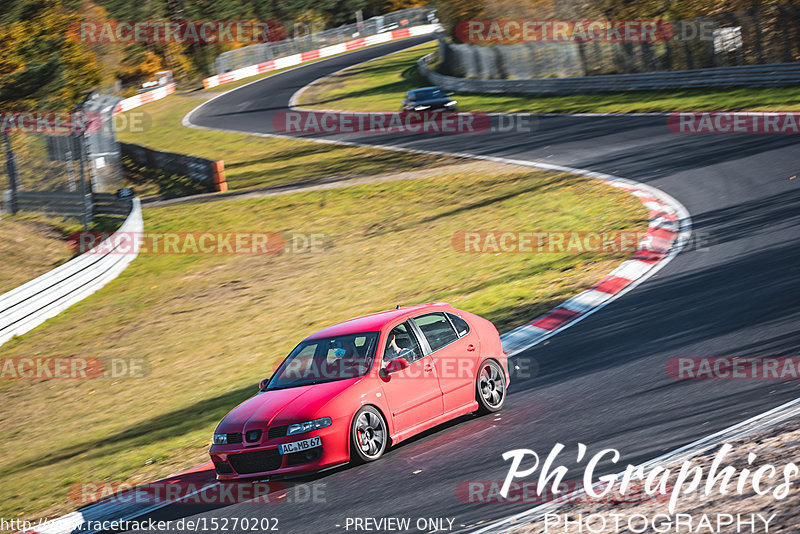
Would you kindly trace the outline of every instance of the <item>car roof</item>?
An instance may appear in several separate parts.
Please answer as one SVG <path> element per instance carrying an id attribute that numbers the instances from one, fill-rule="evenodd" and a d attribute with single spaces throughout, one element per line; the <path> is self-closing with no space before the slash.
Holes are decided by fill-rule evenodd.
<path id="1" fill-rule="evenodd" d="M 442 308 L 452 308 L 449 304 L 441 302 L 416 305 L 390 310 L 375 313 L 354 318 L 323 329 L 307 337 L 302 341 L 307 341 L 324 338 L 345 335 L 367 332 L 374 332 L 379 331 L 387 324 L 406 317 L 415 315 L 419 312 L 428 310 L 433 311 L 442 311 Z"/>
<path id="2" fill-rule="evenodd" d="M 429 86 L 431 87 L 426 87 L 410 90 L 409 93 L 415 93 L 419 92 L 428 91 L 440 90 L 440 88 L 436 86 Z"/>

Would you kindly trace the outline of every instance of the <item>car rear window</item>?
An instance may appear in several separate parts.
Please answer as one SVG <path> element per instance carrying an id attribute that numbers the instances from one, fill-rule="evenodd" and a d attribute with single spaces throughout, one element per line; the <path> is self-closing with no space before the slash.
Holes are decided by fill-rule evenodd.
<path id="1" fill-rule="evenodd" d="M 458 316 L 450 313 L 447 314 L 447 315 L 456 329 L 459 338 L 469 333 L 470 330 L 469 325 L 465 320 Z"/>
<path id="2" fill-rule="evenodd" d="M 420 329 L 430 345 L 432 351 L 435 351 L 456 340 L 458 337 L 450 322 L 443 313 L 431 313 L 414 318 L 413 320 Z"/>
<path id="3" fill-rule="evenodd" d="M 443 98 L 444 96 L 441 90 L 437 89 L 430 89 L 428 90 L 418 90 L 416 93 L 416 99 L 421 100 L 431 99 L 436 98 Z"/>

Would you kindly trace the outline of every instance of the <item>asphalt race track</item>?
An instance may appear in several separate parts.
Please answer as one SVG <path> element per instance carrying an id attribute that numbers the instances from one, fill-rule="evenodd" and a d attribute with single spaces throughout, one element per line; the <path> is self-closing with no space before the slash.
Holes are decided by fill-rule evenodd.
<path id="1" fill-rule="evenodd" d="M 174 505 L 151 514 L 158 519 L 189 517 L 278 517 L 282 532 L 336 532 L 348 517 L 412 517 L 450 517 L 458 530 L 530 508 L 530 504 L 468 504 L 457 499 L 456 488 L 467 480 L 503 480 L 509 468 L 500 455 L 514 448 L 531 448 L 544 457 L 558 441 L 566 446 L 561 462 L 574 467 L 577 443 L 588 444 L 590 454 L 614 447 L 624 455 L 619 465 L 604 464 L 603 472 L 619 472 L 626 463 L 642 462 L 800 396 L 799 382 L 745 380 L 676 381 L 666 376 L 665 363 L 676 356 L 796 356 L 800 341 L 800 178 L 789 179 L 800 174 L 800 138 L 796 135 L 686 135 L 670 133 L 664 116 L 541 116 L 534 132 L 449 135 L 360 135 L 346 138 L 365 143 L 533 160 L 604 172 L 656 186 L 679 200 L 691 213 L 695 235 L 712 242 L 705 250 L 685 250 L 655 276 L 610 305 L 519 357 L 536 359 L 540 367 L 537 377 L 512 383 L 507 404 L 499 417 L 465 418 L 396 447 L 377 462 L 364 466 L 342 468 L 304 480 L 324 483 L 325 503 L 240 504 L 226 507 Z M 272 134 L 274 114 L 286 108 L 291 94 L 308 83 L 344 67 L 425 41 L 427 36 L 370 48 L 277 74 L 217 98 L 192 115 L 191 122 L 199 126 Z M 582 477 L 582 468 L 570 470 L 569 480 Z"/>

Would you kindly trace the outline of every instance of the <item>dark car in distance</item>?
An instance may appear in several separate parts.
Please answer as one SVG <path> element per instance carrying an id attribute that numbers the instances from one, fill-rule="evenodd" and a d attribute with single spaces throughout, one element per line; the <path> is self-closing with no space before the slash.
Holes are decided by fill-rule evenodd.
<path id="1" fill-rule="evenodd" d="M 452 99 L 438 87 L 426 87 L 409 91 L 402 103 L 401 111 L 419 111 L 442 110 L 454 111 L 458 102 Z"/>

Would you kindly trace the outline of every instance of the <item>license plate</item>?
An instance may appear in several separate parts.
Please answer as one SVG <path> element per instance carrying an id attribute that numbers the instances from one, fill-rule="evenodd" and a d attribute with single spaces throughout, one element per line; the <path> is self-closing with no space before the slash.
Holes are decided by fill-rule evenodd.
<path id="1" fill-rule="evenodd" d="M 312 437 L 302 440 L 284 444 L 278 446 L 278 452 L 282 455 L 301 451 L 321 446 L 321 437 Z"/>

